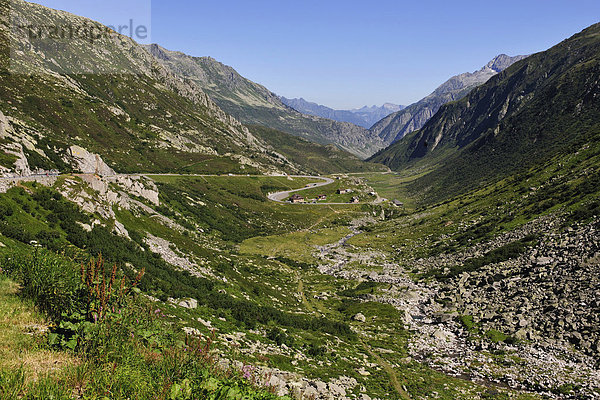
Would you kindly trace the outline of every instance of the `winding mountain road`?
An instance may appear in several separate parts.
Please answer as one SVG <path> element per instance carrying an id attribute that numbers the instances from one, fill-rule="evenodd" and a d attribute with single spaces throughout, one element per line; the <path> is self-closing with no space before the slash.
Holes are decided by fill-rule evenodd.
<path id="1" fill-rule="evenodd" d="M 295 175 L 289 177 L 296 178 L 304 178 L 319 179 L 323 181 L 309 184 L 302 188 L 298 189 L 291 190 L 272 193 L 268 195 L 269 200 L 276 201 L 274 202 L 284 203 L 287 198 L 293 193 L 324 186 L 328 185 L 334 182 L 334 180 L 330 178 L 315 176 L 309 176 Z M 315 203 L 318 204 L 338 204 L 336 203 Z M 339 204 L 345 204 L 344 202 Z"/>
<path id="2" fill-rule="evenodd" d="M 267 196 L 269 200 L 279 203 L 302 205 L 348 205 L 349 203 L 320 202 L 318 203 L 290 203 L 285 200 L 292 195 L 290 194 L 329 185 L 334 183 L 334 179 L 320 176 L 302 175 L 289 175 L 290 178 L 306 178 L 320 180 L 321 182 L 311 183 L 302 188 L 272 193 Z M 104 177 L 112 177 L 127 176 L 131 177 L 136 176 L 144 176 L 150 178 L 153 176 L 169 176 L 192 177 L 210 177 L 229 177 L 260 176 L 264 177 L 269 175 L 244 175 L 230 174 L 226 175 L 212 174 L 185 174 L 163 173 L 132 173 L 130 174 L 124 174 L 104 175 Z M 35 174 L 24 176 L 0 176 L 0 180 L 15 183 L 20 181 L 41 180 L 51 178 L 57 178 L 63 174 Z M 75 173 L 76 176 L 95 176 L 95 174 L 89 173 Z"/>

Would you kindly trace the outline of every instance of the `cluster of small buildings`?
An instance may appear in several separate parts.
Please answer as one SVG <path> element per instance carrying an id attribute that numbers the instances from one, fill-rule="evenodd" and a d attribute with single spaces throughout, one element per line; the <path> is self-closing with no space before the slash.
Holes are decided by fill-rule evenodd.
<path id="1" fill-rule="evenodd" d="M 315 203 L 319 201 L 327 201 L 327 195 L 323 194 L 319 195 L 314 198 L 310 199 L 306 199 L 306 198 L 298 194 L 293 194 L 288 200 L 291 204 L 296 204 Z M 354 204 L 360 203 L 360 200 L 358 196 L 354 196 L 350 199 L 349 203 Z M 343 194 L 348 193 L 352 193 L 352 189 L 348 189 L 348 191 L 342 191 L 338 190 L 338 193 Z"/>
<path id="2" fill-rule="evenodd" d="M 296 204 L 297 203 L 305 203 L 305 199 L 304 197 L 297 194 L 293 194 L 289 199 L 289 202 Z"/>
<path id="3" fill-rule="evenodd" d="M 302 196 L 298 194 L 294 194 L 289 198 L 289 202 L 296 204 L 299 203 L 308 203 L 306 202 L 313 203 L 318 201 L 322 201 L 327 200 L 327 196 L 324 194 L 318 195 L 316 198 L 312 199 L 306 199 Z"/>

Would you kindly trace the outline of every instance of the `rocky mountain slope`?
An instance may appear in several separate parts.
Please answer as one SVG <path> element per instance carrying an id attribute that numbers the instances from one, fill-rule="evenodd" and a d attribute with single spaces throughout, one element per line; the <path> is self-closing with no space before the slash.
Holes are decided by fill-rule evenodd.
<path id="1" fill-rule="evenodd" d="M 329 265 L 333 274 L 350 278 L 362 277 L 386 285 L 380 294 L 363 296 L 363 300 L 376 300 L 406 310 L 405 322 L 417 333 L 410 345 L 410 353 L 413 358 L 449 374 L 527 389 L 551 398 L 567 399 L 571 398 L 596 399 L 600 390 L 598 314 L 600 305 L 597 301 L 599 258 L 599 183 L 600 147 L 597 142 L 579 147 L 576 152 L 560 154 L 544 163 L 495 183 L 376 226 L 365 237 L 355 236 Z M 369 250 L 373 254 L 386 248 L 392 255 L 386 263 L 371 263 L 371 270 L 356 266 L 359 257 L 366 258 L 364 252 Z M 404 176 L 393 178 L 401 186 L 411 179 Z"/>
<path id="2" fill-rule="evenodd" d="M 193 57 L 180 52 L 170 51 L 154 44 L 145 47 L 149 53 L 156 57 L 163 65 L 175 74 L 198 85 L 225 111 L 246 124 L 260 125 L 290 133 L 321 144 L 334 144 L 347 151 L 364 159 L 385 146 L 383 142 L 364 128 L 347 122 L 340 122 L 311 115 L 303 114 L 284 104 L 279 97 L 266 88 L 243 77 L 232 68 L 209 57 Z"/>
<path id="3" fill-rule="evenodd" d="M 342 122 L 349 122 L 363 127 L 368 129 L 383 118 L 392 113 L 399 111 L 405 107 L 403 106 L 390 103 L 386 103 L 381 106 L 365 106 L 359 109 L 343 110 L 338 110 L 299 98 L 290 99 L 280 96 L 281 101 L 288 106 L 293 108 L 298 111 L 303 113 L 330 119 Z"/>
<path id="4" fill-rule="evenodd" d="M 441 85 L 431 94 L 416 103 L 412 104 L 397 112 L 389 115 L 376 123 L 370 128 L 371 132 L 379 136 L 388 144 L 395 142 L 411 132 L 420 129 L 439 109 L 443 104 L 461 99 L 473 89 L 489 80 L 490 78 L 526 56 L 518 56 L 512 57 L 502 54 L 496 57 L 479 70 L 472 73 L 464 73 L 453 77 Z"/>
<path id="5" fill-rule="evenodd" d="M 224 172 L 278 171 L 290 165 L 284 157 L 271 150 L 267 152 L 265 143 L 255 137 L 239 122 L 224 112 L 193 82 L 183 80 L 166 69 L 134 41 L 85 18 L 18 0 L 2 4 L 1 34 L 2 72 L 0 83 L 0 117 L 3 156 L 0 162 L 4 171 L 27 175 L 33 170 L 71 170 L 77 164 L 67 150 L 75 144 L 92 153 L 101 155 L 111 168 L 121 172 L 186 170 L 211 172 L 218 166 Z M 86 36 L 58 39 L 51 36 L 52 28 L 76 27 L 96 31 L 93 41 Z M 30 35 L 28 29 L 21 26 L 39 30 L 41 35 Z"/>
<path id="6" fill-rule="evenodd" d="M 434 171 L 414 182 L 413 190 L 428 190 L 432 199 L 452 195 L 526 167 L 546 162 L 552 155 L 573 153 L 583 146 L 594 144 L 600 131 L 599 72 L 598 60 L 600 52 L 600 25 L 596 24 L 544 52 L 538 53 L 516 63 L 481 86 L 459 101 L 445 106 L 419 131 L 413 133 L 374 156 L 372 160 L 384 163 L 394 169 L 400 169 L 412 165 L 436 167 Z"/>

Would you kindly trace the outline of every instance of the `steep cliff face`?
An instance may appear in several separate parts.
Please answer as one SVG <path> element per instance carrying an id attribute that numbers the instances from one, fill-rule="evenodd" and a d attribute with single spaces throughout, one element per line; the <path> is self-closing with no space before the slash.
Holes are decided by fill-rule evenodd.
<path id="1" fill-rule="evenodd" d="M 238 121 L 224 112 L 193 82 L 184 80 L 167 69 L 142 47 L 128 37 L 119 35 L 98 23 L 69 13 L 49 9 L 36 4 L 16 0 L 2 3 L 1 35 L 2 73 L 0 80 L 0 110 L 3 114 L 3 141 L 0 145 L 7 155 L 0 160 L 5 171 L 27 174 L 27 169 L 77 169 L 79 164 L 65 161 L 69 147 L 76 145 L 103 158 L 110 168 L 123 172 L 162 171 L 181 169 L 214 172 L 217 166 L 227 172 L 255 170 L 273 171 L 290 166 L 285 159 L 256 138 Z M 95 36 L 53 36 L 53 28 L 68 32 L 70 28 L 98 32 Z M 29 165 L 25 168 L 19 152 L 23 153 Z M 241 154 L 252 162 L 241 162 Z"/>
<path id="2" fill-rule="evenodd" d="M 171 51 L 154 44 L 145 47 L 154 56 L 170 71 L 188 81 L 192 81 L 205 92 L 225 111 L 246 124 L 260 125 L 279 130 L 322 144 L 333 144 L 364 159 L 385 146 L 383 142 L 377 135 L 372 134 L 366 129 L 348 122 L 341 122 L 312 115 L 306 115 L 284 104 L 278 96 L 266 88 L 243 77 L 232 68 L 209 57 L 193 57 L 180 52 Z"/>
<path id="3" fill-rule="evenodd" d="M 461 99 L 473 89 L 489 80 L 490 78 L 526 56 L 518 56 L 512 57 L 502 54 L 493 59 L 479 70 L 472 73 L 464 73 L 453 77 L 440 86 L 432 93 L 418 102 L 411 105 L 395 113 L 391 114 L 375 124 L 369 131 L 377 135 L 388 145 L 400 139 L 410 132 L 420 129 L 439 109 L 444 104 Z"/>
<path id="4" fill-rule="evenodd" d="M 519 169 L 545 162 L 555 155 L 578 151 L 581 146 L 596 146 L 600 128 L 600 24 L 596 24 L 567 40 L 544 52 L 538 53 L 516 63 L 471 92 L 462 100 L 443 106 L 424 127 L 375 155 L 372 160 L 384 163 L 394 169 L 400 169 L 414 164 L 437 166 L 434 171 L 416 181 L 413 188 L 420 190 L 435 188 L 435 197 L 451 195 L 471 188 L 475 185 L 515 171 Z"/>

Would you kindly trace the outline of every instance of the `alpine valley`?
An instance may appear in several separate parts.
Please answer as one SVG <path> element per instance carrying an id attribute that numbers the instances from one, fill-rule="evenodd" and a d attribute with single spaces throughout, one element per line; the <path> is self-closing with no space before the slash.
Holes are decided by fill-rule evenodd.
<path id="1" fill-rule="evenodd" d="M 417 399 L 600 399 L 600 24 L 595 24 L 547 50 L 528 56 L 497 56 L 479 71 L 457 75 L 420 101 L 406 107 L 391 104 L 340 111 L 299 99 L 285 99 L 210 57 L 194 57 L 153 44 L 144 46 L 89 19 L 20 0 L 0 4 L 0 399 L 257 399 L 368 400 Z M 44 38 L 30 27 L 93 26 L 98 38 Z"/>

